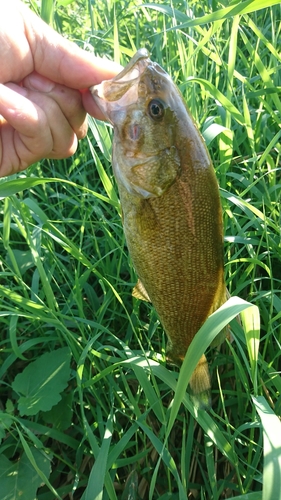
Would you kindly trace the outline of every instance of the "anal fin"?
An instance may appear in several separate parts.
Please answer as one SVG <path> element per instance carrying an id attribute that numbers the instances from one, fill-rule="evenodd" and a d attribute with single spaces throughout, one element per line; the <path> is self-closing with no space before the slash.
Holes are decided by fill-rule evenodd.
<path id="1" fill-rule="evenodd" d="M 193 373 L 189 383 L 192 394 L 192 398 L 194 402 L 198 407 L 202 409 L 208 409 L 211 405 L 211 393 L 210 395 L 211 383 L 210 376 L 207 359 L 203 353 Z"/>

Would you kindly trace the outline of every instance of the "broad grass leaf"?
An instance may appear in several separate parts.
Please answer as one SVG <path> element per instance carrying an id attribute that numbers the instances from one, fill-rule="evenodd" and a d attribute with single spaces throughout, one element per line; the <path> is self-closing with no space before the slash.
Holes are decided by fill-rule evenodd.
<path id="1" fill-rule="evenodd" d="M 206 127 L 202 133 L 202 134 L 205 140 L 207 146 L 220 134 L 224 133 L 227 129 L 223 126 L 217 123 L 211 123 L 207 128 Z"/>
<path id="2" fill-rule="evenodd" d="M 132 470 L 127 479 L 125 485 L 121 500 L 126 500 L 128 499 L 133 500 L 137 500 L 138 496 L 138 474 L 136 470 Z"/>
<path id="3" fill-rule="evenodd" d="M 0 199 L 10 196 L 23 191 L 29 188 L 29 190 L 38 185 L 43 185 L 51 183 L 56 183 L 65 184 L 74 188 L 80 189 L 82 192 L 87 193 L 107 203 L 110 203 L 118 209 L 119 207 L 119 201 L 117 202 L 113 201 L 107 197 L 99 193 L 78 184 L 70 181 L 66 179 L 55 178 L 38 178 L 20 177 L 16 179 L 8 180 L 4 179 L 3 182 L 0 178 Z"/>
<path id="4" fill-rule="evenodd" d="M 180 372 L 175 393 L 174 401 L 171 409 L 169 425 L 167 427 L 167 436 L 169 435 L 178 413 L 180 406 L 185 394 L 187 385 L 200 358 L 207 348 L 228 323 L 244 310 L 252 306 L 250 303 L 243 300 L 238 297 L 231 297 L 228 301 L 209 317 L 197 333 L 190 345 L 187 352 L 183 363 Z"/>
<path id="5" fill-rule="evenodd" d="M 22 251 L 18 249 L 10 249 L 10 251 L 7 255 L 7 264 L 11 266 L 16 262 L 18 267 L 19 271 L 23 274 L 31 268 L 35 266 L 34 262 L 32 258 L 32 254 L 30 250 Z"/>
<path id="6" fill-rule="evenodd" d="M 54 4 L 53 0 L 42 0 L 41 3 L 41 18 L 47 23 L 52 26 L 53 24 Z"/>
<path id="7" fill-rule="evenodd" d="M 73 0 L 57 0 L 57 4 L 60 5 L 66 6 L 75 1 Z"/>
<path id="8" fill-rule="evenodd" d="M 267 500 L 280 499 L 281 485 L 281 422 L 269 405 L 263 396 L 255 397 L 252 396 L 253 401 L 262 423 L 263 430 L 264 452 L 263 490 L 262 500 Z"/>
<path id="9" fill-rule="evenodd" d="M 260 317 L 258 307 L 254 305 L 247 309 L 248 310 L 241 311 L 241 317 L 244 328 L 251 368 L 252 379 L 254 388 L 254 393 L 257 394 L 257 366 L 259 350 L 260 336 Z"/>
<path id="10" fill-rule="evenodd" d="M 45 422 L 51 424 L 56 430 L 63 431 L 69 428 L 71 425 L 73 414 L 72 406 L 73 398 L 73 392 L 69 392 L 63 394 L 60 401 L 48 411 L 43 413 L 42 417 Z"/>
<path id="11" fill-rule="evenodd" d="M 48 352 L 39 357 L 36 361 L 30 363 L 21 373 L 17 375 L 12 385 L 13 390 L 17 392 L 20 396 L 18 403 L 18 408 L 21 415 L 34 415 L 41 411 L 48 411 L 61 400 L 61 392 L 66 388 L 70 374 L 70 359 L 71 357 L 69 349 L 65 347 L 52 352 Z"/>
<path id="12" fill-rule="evenodd" d="M 95 120 L 92 116 L 88 115 L 88 123 L 91 130 L 99 148 L 102 153 L 108 162 L 111 162 L 112 148 L 112 139 L 110 135 L 108 125 L 101 121 Z M 88 137 L 89 145 L 91 143 Z"/>
<path id="13" fill-rule="evenodd" d="M 25 178 L 20 178 L 9 180 L 3 179 L 5 180 L 0 181 L 0 199 L 7 197 L 22 191 L 26 189 L 30 189 L 38 185 L 40 185 L 46 182 L 46 179 L 23 177 Z"/>
<path id="14" fill-rule="evenodd" d="M 262 500 L 262 493 L 258 491 L 259 492 L 253 492 L 246 494 L 241 495 L 233 497 L 232 497 L 228 500 Z"/>
<path id="15" fill-rule="evenodd" d="M 20 359 L 24 360 L 26 359 L 22 354 L 19 347 L 17 339 L 17 328 L 18 320 L 19 316 L 13 315 L 10 317 L 9 326 L 9 335 L 12 348 L 13 351 L 16 356 Z"/>
<path id="16" fill-rule="evenodd" d="M 8 250 L 10 242 L 10 233 L 11 223 L 12 205 L 10 199 L 6 198 L 4 201 L 4 209 L 3 230 L 3 244 L 5 249 Z"/>
<path id="17" fill-rule="evenodd" d="M 47 425 L 41 425 L 43 424 L 32 421 L 32 428 L 34 432 L 38 435 L 42 436 L 47 436 L 51 439 L 59 443 L 61 443 L 67 446 L 69 451 L 78 449 L 81 444 L 80 439 L 76 439 L 72 437 L 69 433 L 63 432 L 55 428 L 53 428 Z M 30 430 L 28 432 L 27 430 L 30 423 L 29 419 L 20 418 L 20 422 L 25 432 L 27 432 L 29 437 L 33 442 L 36 447 L 36 443 L 34 438 L 35 434 L 32 434 Z"/>
<path id="18" fill-rule="evenodd" d="M 2 454 L 0 457 L 0 482 L 1 500 L 37 500 L 37 491 L 43 481 L 32 466 L 25 452 L 23 453 L 19 460 L 14 463 L 9 460 Z M 32 453 L 40 470 L 44 473 L 47 478 L 50 474 L 50 461 L 43 453 L 35 448 L 32 448 Z"/>

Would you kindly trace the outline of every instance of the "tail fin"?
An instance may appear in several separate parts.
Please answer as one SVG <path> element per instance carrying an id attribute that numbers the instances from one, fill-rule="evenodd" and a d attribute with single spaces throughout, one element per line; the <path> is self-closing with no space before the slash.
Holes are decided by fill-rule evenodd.
<path id="1" fill-rule="evenodd" d="M 194 371 L 190 380 L 190 386 L 192 393 L 193 399 L 197 406 L 201 408 L 207 408 L 211 406 L 211 398 L 210 394 L 211 382 L 209 370 L 207 360 L 205 355 L 203 354 L 198 363 Z"/>

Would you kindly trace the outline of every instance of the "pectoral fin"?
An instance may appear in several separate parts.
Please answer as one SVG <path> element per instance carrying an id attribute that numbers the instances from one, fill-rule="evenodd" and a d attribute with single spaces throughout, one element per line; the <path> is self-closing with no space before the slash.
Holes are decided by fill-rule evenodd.
<path id="1" fill-rule="evenodd" d="M 141 300 L 148 301 L 146 302 L 151 302 L 150 298 L 144 286 L 140 280 L 139 279 L 136 285 L 133 289 L 132 296 Z"/>

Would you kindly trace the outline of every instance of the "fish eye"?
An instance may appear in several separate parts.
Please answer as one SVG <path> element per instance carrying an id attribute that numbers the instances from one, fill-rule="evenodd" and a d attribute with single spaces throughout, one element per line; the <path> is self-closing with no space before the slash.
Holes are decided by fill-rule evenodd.
<path id="1" fill-rule="evenodd" d="M 160 100 L 156 99 L 152 99 L 149 103 L 148 108 L 149 115 L 155 120 L 161 120 L 163 117 L 165 113 L 165 109 L 163 104 Z"/>

